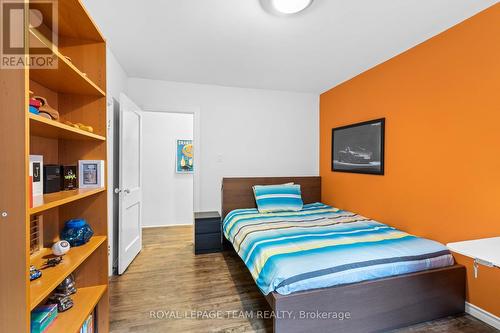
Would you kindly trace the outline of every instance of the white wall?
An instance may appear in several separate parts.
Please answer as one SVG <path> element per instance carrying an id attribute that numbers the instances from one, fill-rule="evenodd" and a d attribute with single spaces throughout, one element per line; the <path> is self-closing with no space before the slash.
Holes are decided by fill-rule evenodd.
<path id="1" fill-rule="evenodd" d="M 193 174 L 177 174 L 175 170 L 176 163 L 176 143 L 177 139 L 188 140 L 193 140 L 194 118 L 192 114 L 188 114 L 153 112 L 144 112 L 142 117 L 143 135 L 143 185 L 142 189 L 143 195 L 143 227 L 153 227 L 193 223 Z"/>
<path id="2" fill-rule="evenodd" d="M 127 74 L 109 47 L 107 47 L 107 64 L 106 62 L 107 70 L 107 93 L 108 97 L 112 97 L 118 100 L 121 92 L 125 92 L 128 78 Z"/>
<path id="3" fill-rule="evenodd" d="M 285 92 L 160 81 L 133 78 L 128 80 L 127 91 L 132 100 L 145 109 L 175 111 L 176 109 L 199 108 L 200 147 L 194 147 L 199 169 L 199 193 L 195 193 L 195 211 L 220 210 L 220 190 L 222 177 L 231 176 L 303 176 L 319 174 L 319 96 L 314 94 Z"/>

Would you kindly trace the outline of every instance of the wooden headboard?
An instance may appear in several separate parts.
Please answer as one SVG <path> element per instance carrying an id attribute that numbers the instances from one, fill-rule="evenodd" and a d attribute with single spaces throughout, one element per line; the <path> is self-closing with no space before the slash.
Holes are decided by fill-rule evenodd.
<path id="1" fill-rule="evenodd" d="M 222 183 L 222 209 L 221 211 L 223 219 L 229 212 L 236 209 L 251 208 L 256 208 L 256 204 L 253 191 L 252 186 L 257 185 L 271 185 L 282 184 L 292 182 L 301 185 L 302 199 L 303 197 L 304 204 L 312 203 L 321 201 L 321 177 L 253 177 L 249 178 L 223 178 Z"/>

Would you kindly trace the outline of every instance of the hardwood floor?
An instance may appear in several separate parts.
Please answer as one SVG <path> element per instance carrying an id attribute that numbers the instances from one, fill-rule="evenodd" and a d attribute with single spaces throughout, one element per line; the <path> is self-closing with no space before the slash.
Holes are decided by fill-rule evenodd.
<path id="1" fill-rule="evenodd" d="M 173 227 L 168 228 L 147 229 L 143 230 L 143 250 L 132 264 L 124 275 L 112 278 L 110 282 L 110 302 L 111 332 L 149 332 L 153 333 L 182 332 L 272 332 L 272 320 L 260 318 L 267 313 L 257 311 L 270 311 L 268 306 L 240 258 L 230 252 L 194 256 L 193 251 L 193 227 Z M 498 331 L 467 315 L 421 324 L 394 331 L 398 333 L 432 332 L 475 333 L 489 333 Z M 255 318 L 247 318 L 239 312 L 253 314 Z"/>

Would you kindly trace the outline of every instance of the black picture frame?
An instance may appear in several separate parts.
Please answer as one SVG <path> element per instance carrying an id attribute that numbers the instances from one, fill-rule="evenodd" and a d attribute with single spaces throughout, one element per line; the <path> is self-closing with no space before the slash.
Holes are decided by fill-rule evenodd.
<path id="1" fill-rule="evenodd" d="M 373 120 L 367 121 L 335 128 L 332 129 L 331 164 L 331 168 L 332 172 L 340 172 L 364 174 L 377 175 L 384 175 L 385 171 L 385 117 Z M 349 147 L 358 142 L 360 144 L 353 148 Z M 364 129 L 366 133 L 362 133 Z"/>

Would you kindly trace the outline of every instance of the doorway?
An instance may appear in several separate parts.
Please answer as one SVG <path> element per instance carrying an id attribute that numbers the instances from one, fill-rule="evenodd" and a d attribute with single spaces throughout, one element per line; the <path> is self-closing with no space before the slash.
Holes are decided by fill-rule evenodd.
<path id="1" fill-rule="evenodd" d="M 194 135 L 194 113 L 163 112 L 145 111 L 142 116 L 143 126 L 143 209 L 142 224 L 143 228 L 160 227 L 179 225 L 193 225 L 194 197 L 194 171 L 197 167 L 193 149 Z"/>
<path id="2" fill-rule="evenodd" d="M 199 110 L 195 108 L 180 108 L 175 112 L 145 110 L 137 106 L 126 96 L 122 94 L 119 101 L 111 101 L 108 105 L 108 113 L 110 121 L 109 134 L 115 139 L 109 147 L 110 166 L 109 187 L 114 189 L 110 195 L 109 219 L 110 255 L 110 274 L 122 274 L 140 251 L 140 248 L 128 257 L 127 252 L 133 248 L 122 242 L 131 236 L 138 234 L 139 242 L 142 238 L 142 228 L 161 227 L 177 225 L 193 225 L 193 211 L 199 204 L 199 170 L 200 164 L 199 151 Z M 140 204 L 139 229 L 138 233 L 127 227 L 136 219 L 128 219 L 120 209 L 126 206 L 124 201 L 129 195 L 128 187 L 125 186 L 126 172 L 135 159 L 122 156 L 131 150 L 130 139 L 131 135 L 130 130 L 131 126 L 126 126 L 124 114 L 127 110 L 139 115 L 140 119 L 140 174 L 141 194 L 139 198 Z M 185 170 L 176 170 L 178 141 L 187 142 L 191 141 L 191 158 L 183 160 L 185 164 L 192 165 L 193 171 Z"/>

